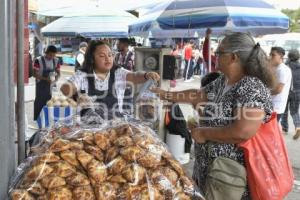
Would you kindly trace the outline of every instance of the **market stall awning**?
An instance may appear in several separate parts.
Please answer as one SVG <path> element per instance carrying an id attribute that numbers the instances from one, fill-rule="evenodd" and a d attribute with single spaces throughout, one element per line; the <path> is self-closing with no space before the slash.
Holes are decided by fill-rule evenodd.
<path id="1" fill-rule="evenodd" d="M 151 30 L 152 37 L 172 37 L 173 32 L 177 36 L 193 36 L 196 32 L 199 34 L 203 34 L 207 27 L 213 28 L 213 34 L 219 34 L 225 31 L 235 31 L 250 32 L 255 35 L 274 33 L 283 33 L 287 31 L 289 26 L 289 18 L 269 4 L 261 0 L 253 0 L 249 1 L 233 0 L 171 0 L 157 5 L 146 14 L 129 26 L 129 31 L 131 35 L 148 36 Z"/>
<path id="2" fill-rule="evenodd" d="M 104 10 L 102 11 L 98 11 L 95 13 L 90 13 L 87 11 L 83 12 L 79 15 L 73 16 L 66 16 L 62 17 L 43 27 L 41 31 L 44 36 L 49 37 L 69 36 L 70 37 L 80 36 L 92 38 L 101 37 L 115 38 L 116 37 L 128 37 L 128 24 L 132 22 L 136 17 L 129 13 L 124 11 L 114 11 Z"/>

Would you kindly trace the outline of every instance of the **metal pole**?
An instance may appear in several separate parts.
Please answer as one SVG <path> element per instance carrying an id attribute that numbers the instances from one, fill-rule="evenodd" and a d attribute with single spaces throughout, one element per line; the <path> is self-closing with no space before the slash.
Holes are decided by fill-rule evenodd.
<path id="1" fill-rule="evenodd" d="M 208 64 L 209 74 L 211 71 L 211 41 L 210 37 L 211 39 L 210 35 L 206 36 L 208 37 Z"/>
<path id="2" fill-rule="evenodd" d="M 0 98 L 0 152 L 0 175 L 1 179 L 0 184 L 0 199 L 7 199 L 7 190 L 9 183 L 9 179 L 13 174 L 15 167 L 15 150 L 14 137 L 15 139 L 14 130 L 14 120 L 15 122 L 14 106 L 13 63 L 13 43 L 14 39 L 13 32 L 13 28 L 12 28 L 15 23 L 14 17 L 15 9 L 15 0 L 0 0 L 0 43 L 2 48 L 0 52 L 0 89 L 1 93 Z"/>
<path id="3" fill-rule="evenodd" d="M 17 3 L 17 116 L 18 148 L 18 162 L 20 165 L 20 163 L 25 157 L 25 119 L 24 98 L 24 0 L 18 0 Z"/>

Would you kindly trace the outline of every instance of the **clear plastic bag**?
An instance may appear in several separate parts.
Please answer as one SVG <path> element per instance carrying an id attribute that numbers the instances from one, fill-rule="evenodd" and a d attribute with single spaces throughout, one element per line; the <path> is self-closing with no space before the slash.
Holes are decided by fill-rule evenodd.
<path id="1" fill-rule="evenodd" d="M 12 200 L 29 200 L 33 199 L 42 200 L 46 199 L 51 200 L 64 200 L 68 199 L 81 200 L 136 199 L 144 200 L 199 199 L 204 199 L 192 180 L 187 176 L 179 162 L 174 159 L 167 149 L 166 145 L 160 141 L 154 132 L 149 127 L 133 122 L 123 122 L 119 120 L 113 120 L 104 124 L 86 127 L 72 127 L 69 132 L 63 135 L 59 133 L 52 133 L 42 145 L 44 150 L 35 153 L 34 157 L 29 158 L 24 164 L 20 165 L 15 176 L 13 177 L 9 193 Z"/>
<path id="2" fill-rule="evenodd" d="M 152 80 L 148 80 L 143 86 L 140 90 L 139 95 L 136 97 L 135 102 L 135 117 L 140 120 L 142 121 L 152 128 L 153 130 L 158 131 L 159 127 L 160 115 L 159 116 L 160 110 L 160 100 L 158 96 L 154 93 L 153 94 L 150 90 L 151 87 L 156 86 L 156 82 Z"/>

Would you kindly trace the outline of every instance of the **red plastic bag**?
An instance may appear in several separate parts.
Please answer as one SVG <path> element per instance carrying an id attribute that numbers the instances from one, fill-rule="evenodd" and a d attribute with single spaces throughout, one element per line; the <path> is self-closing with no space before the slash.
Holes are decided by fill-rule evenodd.
<path id="1" fill-rule="evenodd" d="M 239 145 L 244 151 L 248 181 L 251 197 L 256 200 L 281 200 L 292 190 L 294 179 L 292 168 L 288 156 L 287 151 L 283 137 L 277 121 L 276 113 L 273 113 L 269 123 L 262 124 L 256 135 L 247 141 Z"/>

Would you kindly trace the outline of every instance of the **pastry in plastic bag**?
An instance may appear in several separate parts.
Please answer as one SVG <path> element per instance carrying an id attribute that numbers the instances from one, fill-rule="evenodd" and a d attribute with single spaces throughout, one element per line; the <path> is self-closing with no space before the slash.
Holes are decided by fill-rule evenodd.
<path id="1" fill-rule="evenodd" d="M 132 135 L 133 133 L 131 127 L 127 124 L 120 126 L 115 128 L 115 132 L 116 131 L 118 136 L 121 137 L 119 136 Z"/>
<path id="2" fill-rule="evenodd" d="M 151 135 L 141 134 L 136 134 L 138 135 L 134 135 L 133 138 L 134 142 L 138 145 L 144 148 L 148 148 L 147 147 L 148 144 L 152 144 L 156 143 L 154 139 Z"/>
<path id="3" fill-rule="evenodd" d="M 41 162 L 50 163 L 54 162 L 58 162 L 60 159 L 60 157 L 56 155 L 52 152 L 47 152 L 45 153 L 40 156 L 39 155 L 38 161 Z"/>
<path id="4" fill-rule="evenodd" d="M 137 160 L 143 156 L 144 156 L 144 150 L 138 146 L 128 146 L 130 147 L 125 147 L 120 150 L 120 153 L 125 160 L 130 161 L 132 162 Z"/>
<path id="5" fill-rule="evenodd" d="M 127 181 L 133 184 L 134 185 L 140 184 L 144 182 L 146 173 L 146 170 L 142 167 L 137 164 L 133 164 L 127 166 L 126 167 L 122 172 L 123 177 L 125 177 Z"/>
<path id="6" fill-rule="evenodd" d="M 70 189 L 66 187 L 58 187 L 60 188 L 56 188 L 52 190 L 49 190 L 48 193 L 49 200 L 73 200 L 72 195 L 72 193 Z"/>
<path id="7" fill-rule="evenodd" d="M 52 173 L 53 170 L 54 169 L 47 164 L 43 163 L 41 164 L 37 164 L 39 165 L 34 166 L 26 173 L 25 178 L 31 180 L 39 180 L 48 175 L 51 173 Z"/>
<path id="8" fill-rule="evenodd" d="M 17 189 L 19 190 L 14 190 L 11 195 L 12 200 L 35 200 L 35 199 L 30 193 L 25 190 L 21 190 Z"/>
<path id="9" fill-rule="evenodd" d="M 87 131 L 83 131 L 85 132 L 80 133 L 78 137 L 79 140 L 84 141 L 82 142 L 92 145 L 96 144 L 94 142 L 94 136 L 93 132 Z"/>
<path id="10" fill-rule="evenodd" d="M 81 164 L 86 170 L 87 168 L 87 166 L 89 162 L 93 159 L 95 158 L 90 154 L 89 154 L 83 150 L 81 150 L 76 153 L 77 158 Z"/>
<path id="11" fill-rule="evenodd" d="M 120 147 L 127 147 L 133 145 L 133 141 L 131 137 L 127 136 L 122 136 L 120 137 L 114 141 L 114 145 L 116 145 Z"/>
<path id="12" fill-rule="evenodd" d="M 141 186 L 136 186 L 126 185 L 124 186 L 123 186 L 121 191 L 118 195 L 118 199 L 124 199 L 128 200 L 135 199 L 140 199 Z"/>
<path id="13" fill-rule="evenodd" d="M 144 200 L 148 200 L 152 199 L 157 200 L 164 200 L 164 198 L 157 188 L 154 187 L 149 184 L 150 185 L 146 184 L 142 186 L 141 189 L 140 195 L 141 197 L 140 199 Z"/>
<path id="14" fill-rule="evenodd" d="M 106 152 L 105 162 L 108 163 L 118 156 L 120 151 L 120 149 L 118 147 L 114 146 L 113 146 L 109 148 Z"/>
<path id="15" fill-rule="evenodd" d="M 168 167 L 162 167 L 158 169 L 153 172 L 151 176 L 152 180 L 156 180 L 156 179 L 161 177 L 162 176 L 168 179 L 172 185 L 176 185 L 178 178 L 178 176 L 176 172 Z"/>
<path id="16" fill-rule="evenodd" d="M 127 163 L 122 157 L 118 157 L 112 161 L 108 164 L 109 168 L 110 174 L 120 174 L 123 170 L 126 167 Z"/>
<path id="17" fill-rule="evenodd" d="M 82 150 L 84 147 L 83 143 L 78 141 L 73 141 L 71 142 L 70 143 L 70 150 Z"/>
<path id="18" fill-rule="evenodd" d="M 72 166 L 66 162 L 59 162 L 52 165 L 52 166 L 54 170 L 53 174 L 54 174 L 63 178 L 65 178 L 72 175 L 72 174 L 76 173 L 76 169 Z"/>
<path id="19" fill-rule="evenodd" d="M 53 175 L 49 175 L 49 176 L 44 177 L 41 181 L 42 186 L 48 189 L 51 189 L 59 187 L 66 185 L 65 179 L 58 176 Z"/>
<path id="20" fill-rule="evenodd" d="M 72 190 L 73 194 L 73 200 L 95 200 L 96 198 L 94 194 L 93 188 L 89 185 L 86 186 L 76 187 Z"/>
<path id="21" fill-rule="evenodd" d="M 61 158 L 70 164 L 76 167 L 79 167 L 80 165 L 79 161 L 77 160 L 76 153 L 74 151 L 66 150 L 67 151 L 62 151 L 60 154 Z"/>
<path id="22" fill-rule="evenodd" d="M 117 191 L 115 185 L 109 182 L 105 182 L 105 183 L 99 185 L 94 188 L 95 193 L 96 197 L 97 200 L 116 200 L 117 198 L 117 194 L 116 196 Z"/>
<path id="23" fill-rule="evenodd" d="M 167 159 L 167 160 L 170 166 L 172 166 L 172 167 L 178 174 L 182 176 L 183 174 L 184 176 L 184 172 L 179 162 L 176 160 L 172 158 L 171 158 Z"/>
<path id="24" fill-rule="evenodd" d="M 34 181 L 29 181 L 23 180 L 23 181 L 20 186 L 21 189 L 28 189 L 26 190 L 33 194 L 37 195 L 41 195 L 45 194 L 45 190 L 46 191 L 44 187 L 38 182 Z"/>
<path id="25" fill-rule="evenodd" d="M 191 200 L 191 198 L 189 196 L 182 192 L 178 192 L 180 193 L 177 193 L 173 199 L 176 200 Z"/>
<path id="26" fill-rule="evenodd" d="M 89 178 L 85 175 L 79 172 L 76 173 L 66 178 L 67 183 L 72 186 L 85 186 L 90 184 L 90 182 Z"/>
<path id="27" fill-rule="evenodd" d="M 101 183 L 105 181 L 107 177 L 107 171 L 106 167 L 103 163 L 98 161 L 94 159 L 87 165 L 87 169 L 89 177 L 91 177 L 95 180 L 97 184 Z"/>
<path id="28" fill-rule="evenodd" d="M 63 137 L 54 139 L 50 136 L 43 145 L 45 151 L 36 152 L 37 156 L 30 160 L 21 171 L 22 173 L 18 179 L 18 183 L 14 184 L 10 191 L 23 191 L 24 194 L 37 200 L 63 200 L 67 199 L 80 200 L 153 200 L 173 200 L 175 199 L 186 200 L 192 199 L 199 200 L 201 195 L 195 188 L 195 185 L 191 179 L 187 177 L 180 163 L 174 159 L 165 146 L 155 135 L 152 130 L 145 126 L 129 123 L 121 126 L 119 121 L 115 122 L 109 122 L 100 127 L 92 127 L 88 129 L 81 130 L 80 127 L 70 127 L 67 134 L 61 135 L 58 129 L 53 129 L 56 135 Z"/>
<path id="29" fill-rule="evenodd" d="M 109 181 L 113 183 L 118 183 L 123 184 L 121 183 L 125 183 L 128 181 L 121 175 L 116 175 L 109 177 Z"/>
<path id="30" fill-rule="evenodd" d="M 151 180 L 154 186 L 168 199 L 172 199 L 172 198 L 176 191 L 175 189 L 175 185 L 165 176 L 164 175 L 162 170 L 158 169 L 154 171 L 151 176 Z"/>
<path id="31" fill-rule="evenodd" d="M 109 131 L 108 129 L 108 134 L 110 142 L 114 142 L 118 137 L 118 135 L 115 129 L 110 129 Z"/>
<path id="32" fill-rule="evenodd" d="M 54 152 L 58 152 L 62 151 L 67 150 L 71 147 L 70 145 L 70 141 L 59 138 L 60 139 L 56 139 L 49 148 L 50 151 Z"/>
<path id="33" fill-rule="evenodd" d="M 104 160 L 104 156 L 102 151 L 99 147 L 86 144 L 84 147 L 84 150 L 88 153 L 94 156 L 97 160 L 102 161 Z"/>
<path id="34" fill-rule="evenodd" d="M 148 152 L 146 152 L 143 156 L 138 159 L 138 163 L 142 166 L 146 168 L 154 168 L 158 167 L 161 163 L 162 157 L 159 155 Z"/>
<path id="35" fill-rule="evenodd" d="M 49 199 L 48 194 L 46 194 L 38 196 L 36 200 L 48 200 Z"/>
<path id="36" fill-rule="evenodd" d="M 180 176 L 180 179 L 184 192 L 192 193 L 194 189 L 194 185 L 192 180 L 186 176 L 182 176 L 181 178 Z"/>
<path id="37" fill-rule="evenodd" d="M 96 144 L 99 148 L 103 150 L 107 150 L 110 146 L 110 141 L 108 133 L 104 131 L 105 132 L 101 132 L 95 133 L 94 138 Z"/>

